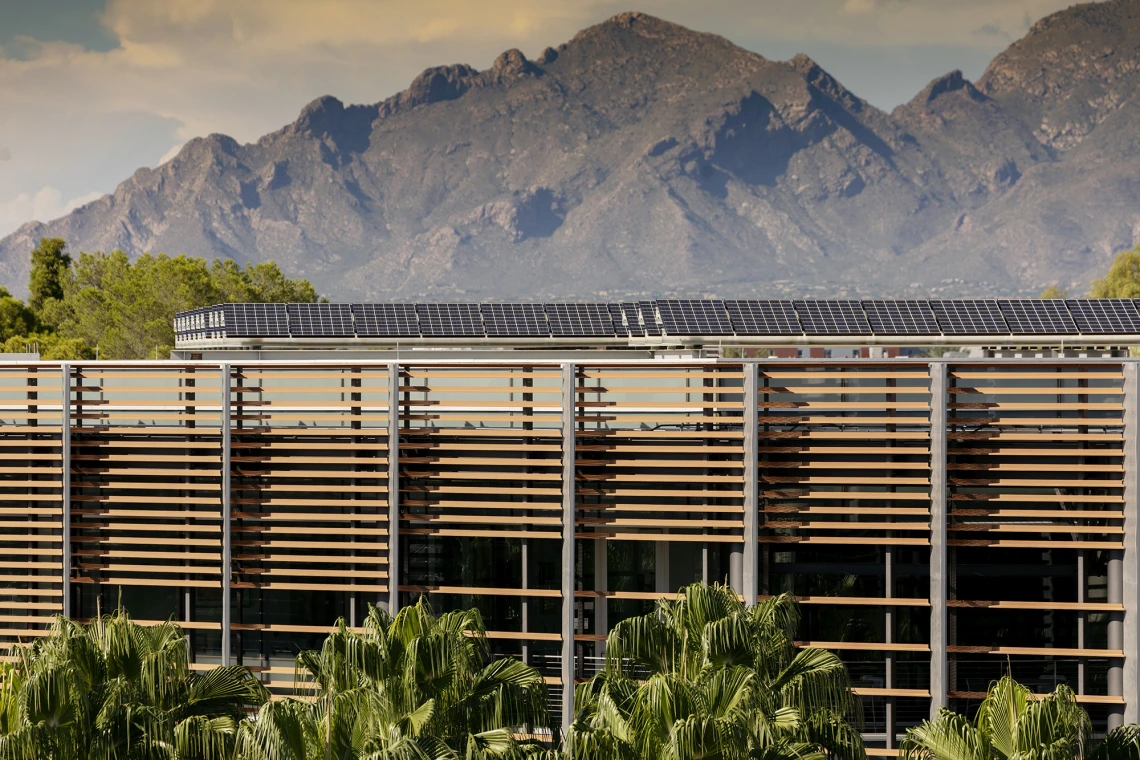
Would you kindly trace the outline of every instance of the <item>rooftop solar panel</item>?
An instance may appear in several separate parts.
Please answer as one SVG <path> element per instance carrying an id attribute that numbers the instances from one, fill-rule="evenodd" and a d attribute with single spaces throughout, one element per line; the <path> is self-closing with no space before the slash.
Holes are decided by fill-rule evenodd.
<path id="1" fill-rule="evenodd" d="M 1060 335 L 1077 334 L 1077 327 L 1063 300 L 1057 299 L 1012 299 L 999 301 L 999 307 L 1012 333 L 1019 334 Z"/>
<path id="2" fill-rule="evenodd" d="M 352 304 L 356 336 L 361 337 L 418 337 L 420 334 L 415 304 L 397 303 L 389 304 Z"/>
<path id="3" fill-rule="evenodd" d="M 1140 335 L 1140 314 L 1133 299 L 1078 299 L 1065 301 L 1080 333 L 1086 335 L 1098 335 L 1125 334 Z"/>
<path id="4" fill-rule="evenodd" d="M 292 303 L 287 305 L 290 335 L 294 337 L 353 337 L 354 333 L 351 306 L 347 304 L 317 303 Z"/>
<path id="5" fill-rule="evenodd" d="M 487 337 L 549 337 L 550 331 L 542 304 L 496 304 L 479 305 Z"/>
<path id="6" fill-rule="evenodd" d="M 661 326 L 657 320 L 657 310 L 655 301 L 639 301 L 638 304 L 641 317 L 641 322 L 648 336 L 660 336 L 662 333 Z"/>
<path id="7" fill-rule="evenodd" d="M 545 304 L 545 311 L 550 327 L 552 335 L 556 337 L 612 337 L 617 335 L 612 317 L 606 304 L 592 303 L 580 303 L 578 304 Z"/>
<path id="8" fill-rule="evenodd" d="M 660 313 L 664 332 L 670 335 L 732 335 L 732 325 L 721 301 L 711 300 L 681 300 L 668 299 L 656 301 Z"/>
<path id="9" fill-rule="evenodd" d="M 1007 335 L 1010 331 L 996 300 L 982 300 L 933 300 L 928 302 L 935 315 L 942 333 L 949 335 Z"/>
<path id="10" fill-rule="evenodd" d="M 834 300 L 828 301 L 802 300 L 793 302 L 805 334 L 816 334 L 855 335 L 872 334 L 870 326 L 858 300 Z"/>
<path id="11" fill-rule="evenodd" d="M 873 333 L 877 335 L 937 335 L 941 332 L 937 321 L 928 301 L 922 300 L 901 300 L 897 301 L 875 300 L 862 301 L 862 304 Z"/>
<path id="12" fill-rule="evenodd" d="M 724 304 L 735 333 L 739 335 L 799 335 L 803 332 L 791 300 L 725 300 Z"/>
<path id="13" fill-rule="evenodd" d="M 478 304 L 466 303 L 430 303 L 415 305 L 421 334 L 425 337 L 483 337 L 485 333 Z"/>
<path id="14" fill-rule="evenodd" d="M 223 310 L 227 337 L 289 337 L 288 313 L 285 304 L 232 303 L 223 305 Z"/>

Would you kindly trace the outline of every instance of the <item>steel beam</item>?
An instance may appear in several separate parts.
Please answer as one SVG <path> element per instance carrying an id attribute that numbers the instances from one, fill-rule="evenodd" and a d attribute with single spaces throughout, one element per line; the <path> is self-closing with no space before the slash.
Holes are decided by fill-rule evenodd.
<path id="1" fill-rule="evenodd" d="M 746 605 L 755 605 L 759 596 L 758 577 L 758 524 L 759 520 L 758 457 L 758 381 L 759 364 L 747 362 L 744 366 L 743 407 L 743 473 L 744 481 L 743 500 L 744 504 L 743 543 L 742 593 Z"/>
<path id="2" fill-rule="evenodd" d="M 400 364 L 391 362 L 388 366 L 388 504 L 388 613 L 394 616 L 399 610 L 400 553 L 399 520 L 400 501 L 399 474 L 399 394 Z"/>
<path id="3" fill-rule="evenodd" d="M 65 362 L 61 367 L 61 498 L 62 580 L 62 614 L 66 617 L 72 616 L 71 572 L 71 384 L 71 365 Z"/>
<path id="4" fill-rule="evenodd" d="M 562 615 L 561 626 L 562 648 L 561 678 L 562 692 L 562 724 L 563 737 L 568 733 L 574 715 L 575 642 L 574 638 L 575 546 L 576 488 L 575 483 L 576 432 L 575 409 L 576 366 L 566 362 L 562 367 L 561 403 L 562 407 L 562 455 L 563 459 L 562 482 L 562 554 L 561 575 Z"/>
<path id="5" fill-rule="evenodd" d="M 948 593 L 947 512 L 946 476 L 947 458 L 946 444 L 947 378 L 947 365 L 943 362 L 932 362 L 928 365 L 930 377 L 930 477 L 931 486 L 930 501 L 931 538 L 929 599 L 931 607 L 930 640 L 931 652 L 930 675 L 930 688 L 931 696 L 930 713 L 932 720 L 941 708 L 948 705 L 948 610 L 946 604 Z"/>
<path id="6" fill-rule="evenodd" d="M 220 392 L 221 476 L 222 550 L 221 575 L 222 597 L 221 652 L 222 666 L 231 664 L 231 628 L 232 614 L 231 581 L 232 568 L 231 523 L 231 380 L 230 364 L 222 364 L 220 368 L 221 377 Z"/>
<path id="7" fill-rule="evenodd" d="M 1121 592 L 1124 609 L 1122 639 L 1123 650 L 1125 654 L 1121 676 L 1121 691 L 1125 701 L 1123 714 L 1116 715 L 1126 723 L 1140 723 L 1140 636 L 1137 628 L 1140 615 L 1140 553 L 1138 549 L 1138 532 L 1140 528 L 1140 365 L 1135 361 L 1124 361 L 1124 370 L 1124 543 Z"/>

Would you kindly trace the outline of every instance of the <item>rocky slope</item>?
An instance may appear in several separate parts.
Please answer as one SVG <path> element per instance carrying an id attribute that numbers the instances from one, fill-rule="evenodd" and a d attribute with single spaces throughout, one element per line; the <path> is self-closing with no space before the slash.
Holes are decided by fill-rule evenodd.
<path id="1" fill-rule="evenodd" d="M 1121 248 L 1140 242 L 1140 112 L 1140 0 L 1074 7 L 1042 21 L 994 62 L 975 86 L 956 71 L 931 83 L 909 103 L 887 115 L 862 100 L 804 55 L 781 63 L 641 13 L 622 14 L 531 60 L 508 50 L 485 72 L 461 64 L 427 70 L 405 92 L 372 106 L 347 106 L 328 96 L 307 105 L 294 123 L 247 146 L 219 134 L 193 141 L 167 165 L 139 171 L 111 194 L 55 222 L 28 224 L 0 243 L 0 282 L 22 291 L 28 252 L 41 235 L 64 236 L 75 250 L 159 251 L 277 262 L 336 298 L 504 299 L 686 294 L 757 295 L 1023 293 L 1054 283 L 1084 285 Z"/>

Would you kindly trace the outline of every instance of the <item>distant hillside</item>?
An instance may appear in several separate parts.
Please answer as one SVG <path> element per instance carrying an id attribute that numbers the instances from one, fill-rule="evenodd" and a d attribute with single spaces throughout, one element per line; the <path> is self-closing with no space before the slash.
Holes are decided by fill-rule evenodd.
<path id="1" fill-rule="evenodd" d="M 175 159 L 155 169 L 141 169 L 111 194 L 48 224 L 31 223 L 0 242 L 0 282 L 22 291 L 29 252 L 41 236 L 61 236 L 76 250 L 156 251 L 257 261 L 271 259 L 335 298 L 513 299 L 655 295 L 1020 294 L 1054 283 L 1080 288 L 1106 268 L 1114 251 L 1140 243 L 1140 0 L 1115 0 L 1068 9 L 1043 20 L 999 57 L 976 84 L 953 71 L 889 114 L 870 106 L 806 56 L 774 62 L 715 37 L 639 13 L 621 14 L 528 61 L 518 50 L 507 51 L 485 72 L 460 64 L 426 70 L 407 90 L 379 104 L 353 107 L 327 96 L 307 105 L 295 122 L 246 146 L 220 134 L 191 141 Z"/>

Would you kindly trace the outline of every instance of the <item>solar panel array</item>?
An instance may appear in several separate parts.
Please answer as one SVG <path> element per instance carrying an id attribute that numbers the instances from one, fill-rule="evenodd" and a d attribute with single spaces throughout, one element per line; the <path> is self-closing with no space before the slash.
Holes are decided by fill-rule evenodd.
<path id="1" fill-rule="evenodd" d="M 710 300 L 658 300 L 657 304 L 664 331 L 671 335 L 701 335 L 716 336 L 733 335 L 733 329 L 723 302 Z"/>
<path id="2" fill-rule="evenodd" d="M 872 300 L 862 302 L 871 330 L 875 334 L 895 334 L 902 335 L 925 334 L 937 334 L 941 332 L 938 322 L 928 301 L 916 300 L 891 301 Z"/>
<path id="3" fill-rule="evenodd" d="M 744 336 L 952 336 L 959 335 L 992 336 L 1140 335 L 1140 299 L 1061 299 L 865 300 L 730 300 L 666 299 L 616 303 L 572 303 L 266 304 L 221 304 L 176 314 L 174 325 L 178 341 L 195 341 L 231 338 L 622 338 L 657 343 L 660 336 L 686 338 Z"/>
<path id="4" fill-rule="evenodd" d="M 480 308 L 487 337 L 546 337 L 550 332 L 542 304 L 517 304 L 497 303 L 495 304 L 482 304 Z"/>
<path id="5" fill-rule="evenodd" d="M 967 301 L 941 300 L 929 302 L 942 332 L 948 335 L 961 334 L 1009 334 L 1009 330 L 996 300 L 971 300 Z"/>
<path id="6" fill-rule="evenodd" d="M 350 304 L 312 303 L 292 303 L 287 305 L 290 335 L 301 337 L 354 337 L 353 317 Z"/>
<path id="7" fill-rule="evenodd" d="M 853 300 L 823 301 L 796 301 L 794 306 L 798 314 L 805 334 L 812 335 L 868 335 L 872 333 L 867 317 L 862 309 L 861 302 Z"/>
<path id="8" fill-rule="evenodd" d="M 351 304 L 357 337 L 420 337 L 420 329 L 414 304 Z"/>
<path id="9" fill-rule="evenodd" d="M 753 300 L 729 300 L 724 303 L 734 330 L 738 334 L 801 335 L 803 331 L 792 302 L 788 300 L 759 301 Z"/>
<path id="10" fill-rule="evenodd" d="M 416 305 L 418 320 L 423 337 L 484 337 L 484 331 L 479 304 L 463 303 L 430 303 Z"/>
<path id="11" fill-rule="evenodd" d="M 578 304 L 545 304 L 545 310 L 552 337 L 616 337 L 617 333 L 607 304 L 591 303 L 582 303 Z"/>

